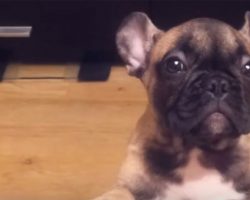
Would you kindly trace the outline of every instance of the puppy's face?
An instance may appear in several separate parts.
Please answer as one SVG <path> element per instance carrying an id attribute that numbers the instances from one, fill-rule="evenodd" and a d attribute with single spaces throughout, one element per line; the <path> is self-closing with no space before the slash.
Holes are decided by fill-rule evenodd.
<path id="1" fill-rule="evenodd" d="M 181 134 L 192 142 L 202 146 L 215 147 L 220 146 L 223 139 L 223 144 L 249 131 L 250 105 L 250 55 L 244 39 L 236 30 L 221 22 L 208 19 L 198 19 L 187 23 L 178 28 L 183 33 L 176 38 L 173 47 L 167 48 L 165 52 L 157 48 L 163 44 L 159 44 L 168 41 L 167 37 L 160 39 L 153 50 L 158 53 L 155 59 L 150 65 L 154 81 L 150 89 L 152 96 L 152 101 L 157 111 L 171 130 L 177 134 Z"/>
<path id="2" fill-rule="evenodd" d="M 250 45 L 248 37 L 249 30 L 248 15 L 246 14 L 246 22 L 242 30 L 238 31 L 223 22 L 211 19 L 197 19 L 189 21 L 166 32 L 161 31 L 153 26 L 144 14 L 135 16 L 126 22 L 118 33 L 117 41 L 120 53 L 129 65 L 128 68 L 131 74 L 138 76 L 143 82 L 148 92 L 149 100 L 152 106 L 159 117 L 160 123 L 164 123 L 172 134 L 177 134 L 184 138 L 189 142 L 202 148 L 217 149 L 222 149 L 233 144 L 236 139 L 242 134 L 247 134 L 250 130 Z M 128 42 L 125 38 L 133 32 L 139 31 L 141 39 L 135 37 Z M 135 18 L 139 19 L 141 27 L 135 27 Z M 128 29 L 129 22 L 132 23 L 133 29 Z M 133 53 L 129 55 L 129 50 Z M 121 47 L 125 44 L 125 48 Z M 132 50 L 130 48 L 135 45 Z"/>

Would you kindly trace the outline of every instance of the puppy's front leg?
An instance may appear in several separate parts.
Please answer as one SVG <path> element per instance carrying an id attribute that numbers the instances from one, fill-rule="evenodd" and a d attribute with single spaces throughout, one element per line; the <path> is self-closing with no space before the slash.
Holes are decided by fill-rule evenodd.
<path id="1" fill-rule="evenodd" d="M 139 145 L 135 144 L 131 142 L 131 143 L 128 148 L 128 152 L 125 160 L 121 168 L 119 173 L 117 182 L 113 188 L 113 189 L 106 193 L 100 196 L 93 200 L 136 200 L 136 194 L 138 190 L 139 187 L 141 191 L 145 187 L 146 189 L 147 182 L 148 184 L 149 177 L 145 170 L 144 164 L 142 160 L 142 151 Z"/>
<path id="2" fill-rule="evenodd" d="M 131 193 L 125 188 L 121 187 L 117 187 L 112 190 L 93 200 L 135 200 L 135 199 Z"/>

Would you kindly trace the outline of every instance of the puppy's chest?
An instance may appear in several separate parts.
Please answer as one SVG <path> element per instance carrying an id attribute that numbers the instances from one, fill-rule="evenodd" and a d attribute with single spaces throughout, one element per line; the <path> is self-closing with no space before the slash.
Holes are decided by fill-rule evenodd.
<path id="1" fill-rule="evenodd" d="M 188 163 L 188 165 L 178 171 L 183 179 L 182 183 L 167 183 L 161 194 L 154 199 L 157 200 L 215 200 L 245 200 L 245 194 L 237 191 L 234 187 L 234 183 L 231 181 L 225 181 L 223 177 L 217 170 L 213 169 L 209 169 L 204 167 L 199 163 L 195 157 Z"/>
<path id="2" fill-rule="evenodd" d="M 222 178 L 220 176 L 214 175 L 207 175 L 197 180 L 189 181 L 188 181 L 180 185 L 168 185 L 162 195 L 158 196 L 155 200 L 212 200 L 210 199 L 217 200 L 245 200 L 245 195 L 236 191 L 233 186 L 233 183 L 229 182 L 223 182 Z"/>

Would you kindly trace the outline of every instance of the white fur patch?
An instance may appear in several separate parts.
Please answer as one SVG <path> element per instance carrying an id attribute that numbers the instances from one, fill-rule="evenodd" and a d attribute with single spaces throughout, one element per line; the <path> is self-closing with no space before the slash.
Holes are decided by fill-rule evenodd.
<path id="1" fill-rule="evenodd" d="M 165 195 L 164 193 L 163 197 L 158 197 L 157 200 L 212 200 L 243 200 L 245 199 L 245 195 L 236 191 L 233 186 L 232 182 L 224 182 L 220 176 L 218 175 L 212 174 L 214 175 L 208 175 L 196 180 L 191 180 L 193 181 L 186 182 L 180 185 L 169 185 L 166 190 Z"/>
<path id="2" fill-rule="evenodd" d="M 200 154 L 200 150 L 194 150 L 190 155 L 190 159 L 188 165 L 179 171 L 183 178 L 183 183 L 179 184 L 167 184 L 162 196 L 161 194 L 154 200 L 245 200 L 245 194 L 237 192 L 234 187 L 233 182 L 224 180 L 222 175 L 218 171 L 214 169 L 204 168 L 200 163 L 198 158 Z"/>

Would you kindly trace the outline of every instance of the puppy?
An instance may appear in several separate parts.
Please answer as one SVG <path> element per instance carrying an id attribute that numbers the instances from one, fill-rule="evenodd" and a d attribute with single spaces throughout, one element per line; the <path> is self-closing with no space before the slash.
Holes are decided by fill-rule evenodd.
<path id="1" fill-rule="evenodd" d="M 148 97 L 148 104 L 145 112 L 138 122 L 132 139 L 128 148 L 128 155 L 122 167 L 116 186 L 113 190 L 96 199 L 99 200 L 250 200 L 250 152 L 248 148 L 246 135 L 250 130 L 250 12 L 245 13 L 245 23 L 239 31 L 229 25 L 217 20 L 205 18 L 194 19 L 165 31 L 156 28 L 145 13 L 135 12 L 128 16 L 121 25 L 118 31 L 116 40 L 119 53 L 127 64 L 128 73 L 139 78 L 145 87 Z"/>

